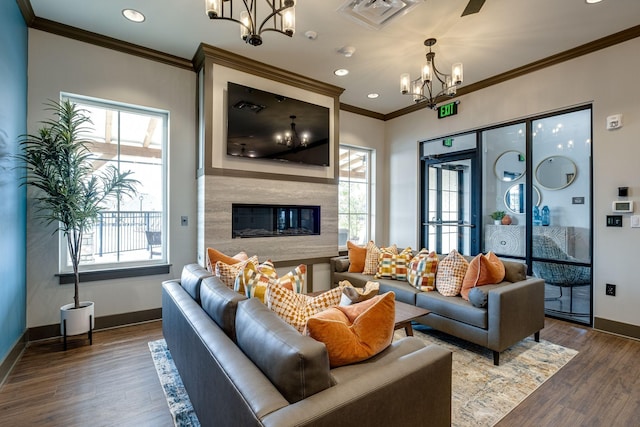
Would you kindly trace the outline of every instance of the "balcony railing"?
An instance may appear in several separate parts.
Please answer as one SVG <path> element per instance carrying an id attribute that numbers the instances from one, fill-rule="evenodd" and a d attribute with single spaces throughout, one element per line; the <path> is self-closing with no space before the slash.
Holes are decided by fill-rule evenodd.
<path id="1" fill-rule="evenodd" d="M 147 232 L 155 232 L 159 233 L 162 229 L 162 212 L 154 211 L 123 211 L 119 212 L 105 211 L 100 214 L 94 232 L 94 253 L 99 256 L 112 253 L 118 253 L 141 250 L 150 250 L 150 243 L 147 238 Z"/>

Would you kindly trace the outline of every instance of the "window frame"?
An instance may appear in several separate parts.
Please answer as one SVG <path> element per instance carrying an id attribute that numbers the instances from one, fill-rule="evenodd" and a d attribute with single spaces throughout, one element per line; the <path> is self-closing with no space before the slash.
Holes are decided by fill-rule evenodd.
<path id="1" fill-rule="evenodd" d="M 79 269 L 82 281 L 90 281 L 158 274 L 165 274 L 169 272 L 168 235 L 169 214 L 168 185 L 168 155 L 170 115 L 170 111 L 144 106 L 124 103 L 105 99 L 69 93 L 61 92 L 60 97 L 61 101 L 66 100 L 84 105 L 130 113 L 156 116 L 163 122 L 160 126 L 162 138 L 161 149 L 161 167 L 162 179 L 160 192 L 162 196 L 162 215 L 160 228 L 163 237 L 161 243 L 161 257 L 157 258 L 130 260 L 123 260 L 114 262 L 88 263 L 81 263 Z M 59 233 L 59 256 L 58 275 L 60 284 L 73 282 L 72 266 L 68 265 L 69 261 L 66 240 L 63 233 Z M 122 142 L 118 141 L 118 146 Z"/>
<path id="2" fill-rule="evenodd" d="M 339 152 L 344 149 L 349 150 L 349 157 L 351 157 L 351 152 L 354 151 L 362 153 L 366 155 L 366 168 L 364 185 L 366 183 L 366 201 L 367 211 L 363 213 L 359 212 L 354 213 L 350 212 L 342 212 L 340 204 L 340 197 L 338 201 L 338 228 L 340 231 L 340 216 L 347 215 L 348 217 L 366 215 L 366 235 L 363 241 L 366 242 L 373 239 L 372 234 L 372 223 L 374 202 L 372 189 L 373 185 L 372 179 L 373 175 L 373 161 L 375 154 L 375 150 L 366 147 L 362 147 L 345 144 L 339 144 Z M 352 183 L 351 176 L 347 179 L 343 179 L 340 172 L 340 165 L 338 165 L 338 186 L 346 182 L 349 184 Z M 346 242 L 341 246 L 339 241 L 339 250 L 347 250 Z M 348 229 L 347 242 L 351 234 L 350 227 Z"/>

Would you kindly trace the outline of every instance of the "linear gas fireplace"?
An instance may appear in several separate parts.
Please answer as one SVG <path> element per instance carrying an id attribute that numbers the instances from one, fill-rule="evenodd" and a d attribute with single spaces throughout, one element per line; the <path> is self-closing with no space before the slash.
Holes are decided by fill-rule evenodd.
<path id="1" fill-rule="evenodd" d="M 232 238 L 239 238 L 297 236 L 320 235 L 320 206 L 279 205 L 263 204 L 232 204 Z"/>

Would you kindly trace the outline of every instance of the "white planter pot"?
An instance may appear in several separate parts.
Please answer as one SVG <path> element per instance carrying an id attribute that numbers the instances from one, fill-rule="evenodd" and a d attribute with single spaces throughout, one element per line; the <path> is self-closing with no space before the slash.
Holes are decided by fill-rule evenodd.
<path id="1" fill-rule="evenodd" d="M 94 309 L 94 303 L 90 301 L 80 302 L 80 308 L 76 309 L 72 303 L 60 307 L 61 323 L 61 335 L 65 336 L 65 319 L 66 321 L 66 336 L 77 335 L 85 333 L 93 330 L 95 322 Z"/>
<path id="2" fill-rule="evenodd" d="M 494 220 L 494 225 L 499 225 L 503 224 L 501 222 L 501 220 Z"/>

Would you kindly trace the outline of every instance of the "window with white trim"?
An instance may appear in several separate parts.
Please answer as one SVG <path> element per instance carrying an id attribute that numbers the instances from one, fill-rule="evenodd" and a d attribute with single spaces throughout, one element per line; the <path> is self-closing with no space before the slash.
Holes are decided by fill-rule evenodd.
<path id="1" fill-rule="evenodd" d="M 140 182 L 136 185 L 137 194 L 133 197 L 122 197 L 105 204 L 99 218 L 92 231 L 85 233 L 82 250 L 80 268 L 84 271 L 153 265 L 167 263 L 166 227 L 167 221 L 166 197 L 167 175 L 166 159 L 169 113 L 165 111 L 75 95 L 62 94 L 62 98 L 71 100 L 91 121 L 83 137 L 92 142 L 88 146 L 92 154 L 94 171 L 98 171 L 108 165 L 114 165 L 120 172 L 133 171 L 130 177 Z M 60 269 L 62 273 L 72 271 L 70 258 L 67 253 L 65 237 L 60 233 Z"/>
<path id="2" fill-rule="evenodd" d="M 371 166 L 372 150 L 342 145 L 339 151 L 339 247 L 344 248 L 348 239 L 359 245 L 364 245 L 370 240 L 371 228 Z"/>

